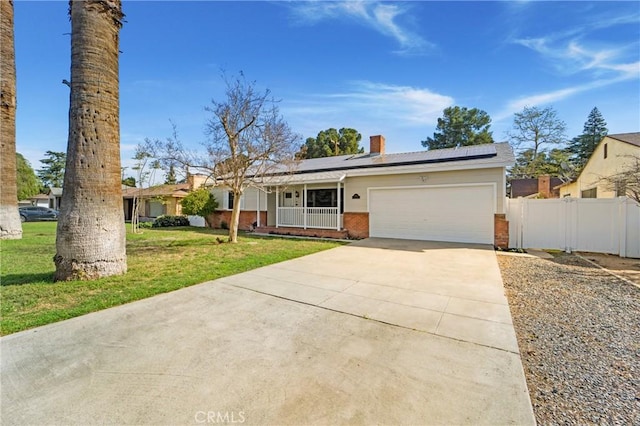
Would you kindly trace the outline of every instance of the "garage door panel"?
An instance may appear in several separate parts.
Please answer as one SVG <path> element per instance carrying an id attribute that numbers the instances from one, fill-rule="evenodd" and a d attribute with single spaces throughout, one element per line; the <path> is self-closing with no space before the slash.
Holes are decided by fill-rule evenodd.
<path id="1" fill-rule="evenodd" d="M 493 243 L 493 216 L 495 207 L 495 190 L 492 185 L 477 186 L 435 187 L 372 189 L 370 193 L 369 207 L 370 213 L 370 235 L 374 237 L 412 239 L 420 239 L 440 241 L 478 243 Z"/>

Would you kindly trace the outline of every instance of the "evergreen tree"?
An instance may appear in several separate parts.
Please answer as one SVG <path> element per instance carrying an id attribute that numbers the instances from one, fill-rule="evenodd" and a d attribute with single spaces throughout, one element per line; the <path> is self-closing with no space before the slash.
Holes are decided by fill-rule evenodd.
<path id="1" fill-rule="evenodd" d="M 339 130 L 332 128 L 319 132 L 316 138 L 309 137 L 301 148 L 301 150 L 296 154 L 298 158 L 305 159 L 317 158 L 342 155 L 363 153 L 364 149 L 358 145 L 362 137 L 360 133 L 356 130 L 351 128 L 342 128 Z"/>
<path id="2" fill-rule="evenodd" d="M 508 170 L 508 180 L 527 178 L 536 178 L 542 175 L 549 175 L 553 177 L 559 177 L 565 180 L 568 179 L 567 172 L 564 165 L 568 162 L 571 154 L 565 149 L 554 148 L 547 152 L 543 151 L 535 154 L 534 149 L 528 149 L 520 152 L 516 158 L 516 164 Z"/>
<path id="3" fill-rule="evenodd" d="M 589 114 L 583 128 L 583 133 L 572 139 L 567 148 L 573 155 L 573 162 L 577 172 L 581 171 L 584 166 L 594 151 L 599 142 L 608 134 L 607 123 L 598 109 L 594 107 Z"/>
<path id="4" fill-rule="evenodd" d="M 136 187 L 136 180 L 134 177 L 128 176 L 130 177 L 124 178 L 121 183 L 130 187 Z"/>
<path id="5" fill-rule="evenodd" d="M 46 151 L 45 156 L 48 157 L 39 161 L 46 166 L 36 172 L 45 187 L 62 187 L 63 185 L 66 163 L 66 152 L 60 152 Z"/>
<path id="6" fill-rule="evenodd" d="M 165 184 L 169 184 L 173 185 L 177 183 L 177 177 L 176 179 L 175 169 L 173 164 L 172 163 L 169 167 L 165 181 Z"/>
<path id="7" fill-rule="evenodd" d="M 491 117 L 484 111 L 476 108 L 468 109 L 464 107 L 455 106 L 444 109 L 443 113 L 443 117 L 439 118 L 433 138 L 429 137 L 424 141 L 421 142 L 423 147 L 430 149 L 452 148 L 455 147 L 493 143 L 492 133 L 489 129 L 491 124 Z"/>

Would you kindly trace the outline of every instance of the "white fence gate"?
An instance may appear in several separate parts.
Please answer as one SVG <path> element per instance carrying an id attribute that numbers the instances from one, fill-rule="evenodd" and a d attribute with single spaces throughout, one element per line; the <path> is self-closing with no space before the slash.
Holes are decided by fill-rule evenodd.
<path id="1" fill-rule="evenodd" d="M 622 257 L 640 258 L 640 206 L 634 201 L 625 197 L 610 199 L 579 199 L 573 198 L 551 199 L 506 199 L 507 217 L 509 221 L 509 246 L 515 248 L 529 248 L 558 249 L 566 251 L 583 251 L 616 254 Z"/>

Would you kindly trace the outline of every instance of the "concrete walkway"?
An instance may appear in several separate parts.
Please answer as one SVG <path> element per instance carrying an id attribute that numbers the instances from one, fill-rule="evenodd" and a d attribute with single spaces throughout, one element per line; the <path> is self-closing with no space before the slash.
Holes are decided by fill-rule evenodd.
<path id="1" fill-rule="evenodd" d="M 370 239 L 342 247 L 2 338 L 1 424 L 209 424 L 222 423 L 273 424 L 533 424 L 534 420 L 495 255 L 490 247 L 407 241 Z"/>

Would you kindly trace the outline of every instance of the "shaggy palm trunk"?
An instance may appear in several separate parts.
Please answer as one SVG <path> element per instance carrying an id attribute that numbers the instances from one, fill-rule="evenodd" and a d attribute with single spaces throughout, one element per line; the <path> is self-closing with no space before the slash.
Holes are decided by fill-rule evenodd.
<path id="1" fill-rule="evenodd" d="M 15 114 L 16 110 L 16 77 L 14 39 L 13 1 L 0 0 L 0 59 L 1 63 L 0 78 L 0 175 L 1 182 L 0 193 L 0 239 L 20 239 L 22 235 L 22 228 L 18 209 L 17 190 Z"/>
<path id="2" fill-rule="evenodd" d="M 70 1 L 70 12 L 72 29 L 71 42 L 71 85 L 67 158 L 56 244 L 57 253 L 54 259 L 56 266 L 55 280 L 90 279 L 126 273 L 125 227 L 121 181 L 121 171 L 119 129 L 119 80 L 118 75 L 119 33 L 123 16 L 120 0 L 86 0 L 82 1 Z"/>

